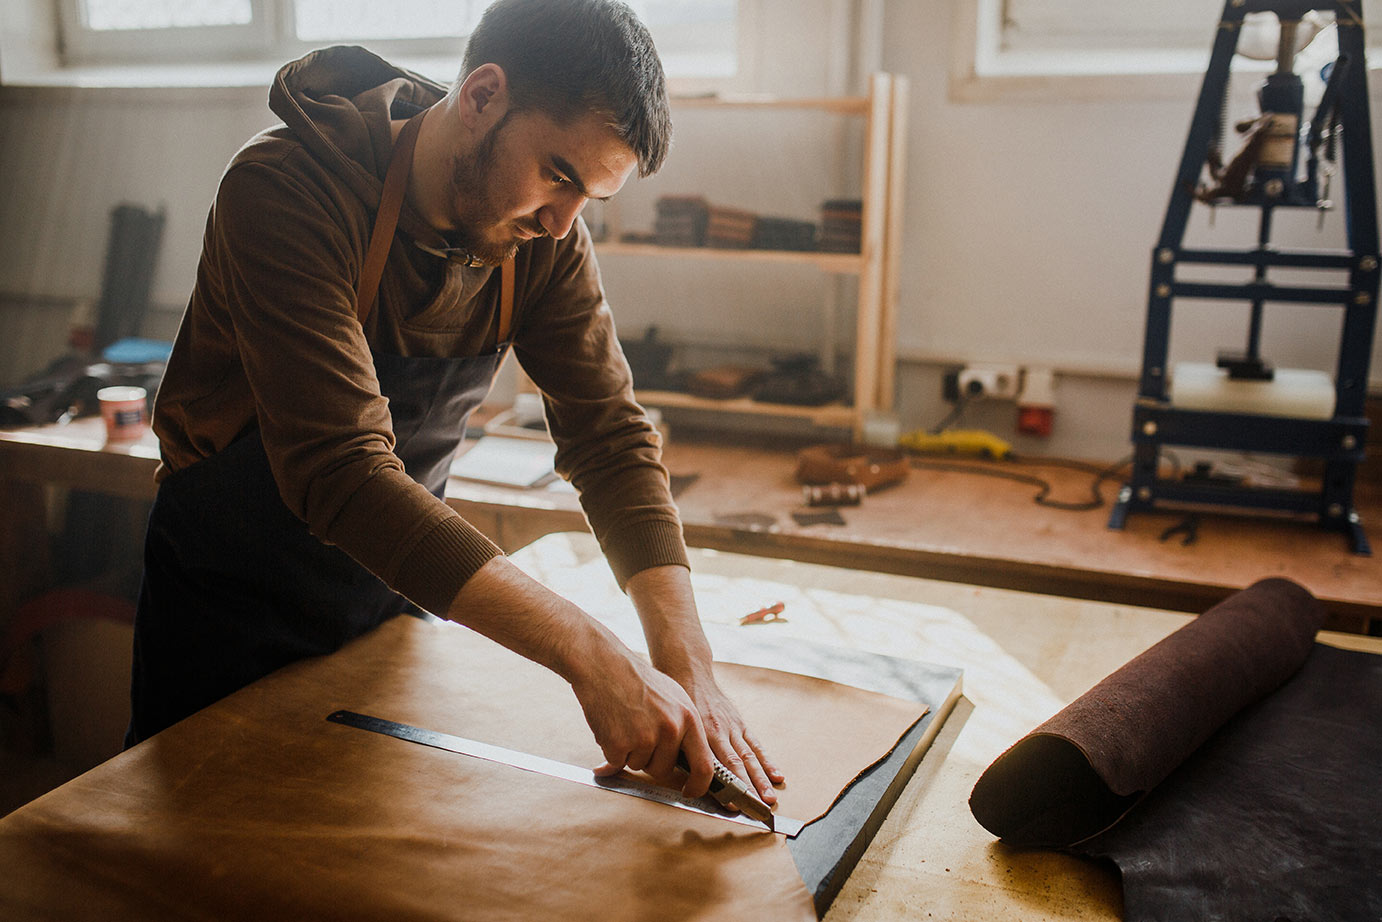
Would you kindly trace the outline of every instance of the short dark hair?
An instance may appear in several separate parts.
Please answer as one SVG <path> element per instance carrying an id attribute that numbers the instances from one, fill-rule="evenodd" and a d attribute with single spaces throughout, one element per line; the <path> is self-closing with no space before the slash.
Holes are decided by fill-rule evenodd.
<path id="1" fill-rule="evenodd" d="M 500 66 L 507 76 L 510 99 L 517 110 L 538 109 L 563 125 L 592 112 L 602 115 L 638 158 L 640 176 L 646 177 L 660 169 L 671 143 L 671 123 L 663 70 L 653 42 L 645 26 L 626 4 L 612 0 L 498 0 L 488 8 L 467 43 L 461 80 L 487 62 Z"/>

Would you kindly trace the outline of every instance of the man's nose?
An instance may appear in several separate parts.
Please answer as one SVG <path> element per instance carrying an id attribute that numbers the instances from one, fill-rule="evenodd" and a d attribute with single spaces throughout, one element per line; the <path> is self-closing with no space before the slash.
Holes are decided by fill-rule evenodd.
<path id="1" fill-rule="evenodd" d="M 539 210 L 538 219 L 546 233 L 555 239 L 563 239 L 570 231 L 576 218 L 584 207 L 586 200 L 584 196 L 574 196 L 568 199 L 559 200 L 548 204 Z"/>

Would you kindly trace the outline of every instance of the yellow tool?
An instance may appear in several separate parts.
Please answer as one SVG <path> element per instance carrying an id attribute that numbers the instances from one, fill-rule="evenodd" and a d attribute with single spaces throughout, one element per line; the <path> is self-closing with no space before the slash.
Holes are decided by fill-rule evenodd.
<path id="1" fill-rule="evenodd" d="M 1000 459 L 1009 458 L 1012 454 L 1011 444 L 991 433 L 981 430 L 949 430 L 935 434 L 920 430 L 899 436 L 898 446 L 914 452 L 932 454 L 937 453 L 970 455 Z"/>

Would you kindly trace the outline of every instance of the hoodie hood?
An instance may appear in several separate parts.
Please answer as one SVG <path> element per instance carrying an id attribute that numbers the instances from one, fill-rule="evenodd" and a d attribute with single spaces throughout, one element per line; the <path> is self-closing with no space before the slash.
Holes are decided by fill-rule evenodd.
<path id="1" fill-rule="evenodd" d="M 360 46 L 336 46 L 315 51 L 284 66 L 276 76 L 269 95 L 270 109 L 314 156 L 373 208 L 377 207 L 392 146 L 390 119 L 410 116 L 442 99 L 447 88 L 428 78 L 389 63 Z"/>

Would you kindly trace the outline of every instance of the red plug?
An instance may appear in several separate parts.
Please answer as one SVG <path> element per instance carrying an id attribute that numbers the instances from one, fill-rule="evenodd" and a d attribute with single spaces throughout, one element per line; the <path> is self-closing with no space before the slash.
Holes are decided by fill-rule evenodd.
<path id="1" fill-rule="evenodd" d="M 1022 406 L 1018 411 L 1017 430 L 1022 433 L 1042 437 L 1050 437 L 1053 425 L 1054 409 L 1050 407 L 1032 406 Z"/>
<path id="2" fill-rule="evenodd" d="M 1052 431 L 1054 415 L 1054 373 L 1049 369 L 1027 369 L 1023 377 L 1023 385 L 1017 401 L 1018 405 L 1017 430 L 1022 433 L 1042 437 L 1049 437 Z"/>

